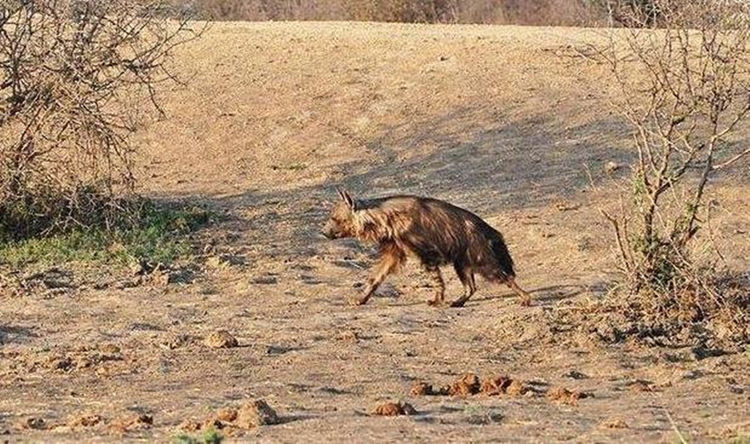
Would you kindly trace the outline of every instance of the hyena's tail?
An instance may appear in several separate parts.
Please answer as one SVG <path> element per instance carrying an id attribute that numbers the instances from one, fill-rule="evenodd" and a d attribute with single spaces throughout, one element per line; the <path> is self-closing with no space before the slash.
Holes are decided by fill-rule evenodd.
<path id="1" fill-rule="evenodd" d="M 496 272 L 498 280 L 504 281 L 511 280 L 515 277 L 514 264 L 507 247 L 501 235 L 498 234 L 498 238 L 491 241 L 491 245 L 492 253 L 496 260 L 497 266 Z"/>

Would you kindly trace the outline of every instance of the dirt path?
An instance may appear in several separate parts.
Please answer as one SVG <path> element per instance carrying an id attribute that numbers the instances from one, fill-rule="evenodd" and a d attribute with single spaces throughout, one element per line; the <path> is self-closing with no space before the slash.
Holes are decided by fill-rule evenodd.
<path id="1" fill-rule="evenodd" d="M 704 350 L 601 344 L 595 331 L 561 330 L 550 314 L 600 296 L 613 276 L 608 228 L 598 216 L 597 206 L 612 204 L 612 182 L 602 168 L 609 161 L 622 162 L 625 130 L 604 106 L 603 68 L 583 61 L 572 48 L 595 34 L 571 29 L 466 26 L 290 24 L 215 24 L 207 36 L 180 55 L 181 67 L 195 75 L 189 87 L 166 94 L 170 120 L 156 122 L 137 138 L 147 150 L 141 164 L 144 192 L 158 198 L 203 201 L 227 218 L 197 234 L 196 272 L 168 285 L 149 283 L 131 286 L 122 278 L 53 288 L 42 283 L 26 294 L 0 296 L 0 431 L 7 440 L 57 441 L 172 440 L 186 420 L 204 421 L 220 408 L 262 397 L 280 414 L 282 424 L 225 432 L 237 439 L 270 442 L 414 441 L 485 442 L 611 441 L 676 442 L 676 430 L 694 442 L 723 441 L 750 434 L 750 369 L 748 353 L 707 357 Z M 386 284 L 366 307 L 350 307 L 344 302 L 365 278 L 373 251 L 349 241 L 325 241 L 318 233 L 336 184 L 368 197 L 407 192 L 439 197 L 477 212 L 504 233 L 519 267 L 519 281 L 533 292 L 536 304 L 524 309 L 507 289 L 480 284 L 480 290 L 464 309 L 428 308 L 429 281 L 414 264 Z M 743 171 L 720 181 L 716 226 L 733 267 L 746 270 L 750 264 L 748 174 Z M 416 397 L 409 392 L 416 381 L 448 385 L 469 371 L 486 378 L 507 374 L 525 381 L 530 390 L 526 396 Z M 386 419 L 369 415 L 379 402 L 405 399 L 419 414 Z M 557 385 L 592 394 L 573 406 L 547 400 L 544 392 Z M 222 328 L 238 338 L 239 348 L 213 349 L 202 339 Z M 458 295 L 461 287 L 452 272 L 446 272 L 449 298 Z M 585 163 L 599 189 L 590 190 Z"/>

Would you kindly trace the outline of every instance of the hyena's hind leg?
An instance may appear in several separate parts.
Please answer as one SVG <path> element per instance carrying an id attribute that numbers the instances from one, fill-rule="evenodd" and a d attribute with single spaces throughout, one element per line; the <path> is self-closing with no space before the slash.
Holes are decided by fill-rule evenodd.
<path id="1" fill-rule="evenodd" d="M 432 300 L 428 300 L 428 305 L 435 306 L 441 306 L 444 302 L 445 284 L 440 270 L 438 266 L 434 265 L 426 265 L 425 263 L 424 267 L 425 271 L 431 276 L 437 286 L 437 289 L 434 297 Z"/>
<path id="2" fill-rule="evenodd" d="M 366 304 L 372 295 L 387 276 L 393 272 L 406 260 L 406 256 L 403 251 L 393 244 L 388 244 L 381 247 L 381 254 L 378 262 L 374 268 L 365 288 L 362 296 L 353 298 L 350 302 L 354 305 L 361 305 Z"/>
<path id="3" fill-rule="evenodd" d="M 476 291 L 476 286 L 473 271 L 469 268 L 461 264 L 454 264 L 454 268 L 458 276 L 464 287 L 464 295 L 450 304 L 453 307 L 462 307 Z"/>

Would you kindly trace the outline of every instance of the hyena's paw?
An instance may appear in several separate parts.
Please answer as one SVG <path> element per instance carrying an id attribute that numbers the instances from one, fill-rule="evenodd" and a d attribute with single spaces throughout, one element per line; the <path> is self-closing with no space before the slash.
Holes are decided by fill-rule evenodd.
<path id="1" fill-rule="evenodd" d="M 454 301 L 450 304 L 450 307 L 456 308 L 460 308 L 465 306 L 466 300 L 459 299 Z"/>
<path id="2" fill-rule="evenodd" d="M 349 304 L 353 306 L 360 306 L 366 304 L 368 300 L 368 298 L 358 297 L 352 297 L 348 299 Z"/>
<path id="3" fill-rule="evenodd" d="M 444 300 L 436 298 L 434 299 L 428 300 L 427 303 L 429 306 L 436 307 L 442 307 L 444 304 Z"/>
<path id="4" fill-rule="evenodd" d="M 522 298 L 519 302 L 519 304 L 523 307 L 530 307 L 532 304 L 532 302 L 530 298 Z"/>

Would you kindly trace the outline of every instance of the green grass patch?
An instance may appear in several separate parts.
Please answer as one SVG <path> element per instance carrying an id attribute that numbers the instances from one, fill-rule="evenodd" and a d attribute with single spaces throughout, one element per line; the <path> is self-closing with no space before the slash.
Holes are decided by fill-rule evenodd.
<path id="1" fill-rule="evenodd" d="M 204 432 L 202 436 L 198 437 L 191 436 L 187 434 L 181 434 L 173 438 L 173 442 L 176 444 L 219 444 L 223 441 L 223 437 L 215 428 L 211 427 Z"/>
<path id="2" fill-rule="evenodd" d="M 72 262 L 94 262 L 125 265 L 134 261 L 146 260 L 152 262 L 169 263 L 192 252 L 192 245 L 185 236 L 211 221 L 212 215 L 205 208 L 196 207 L 158 206 L 149 202 L 139 204 L 117 227 L 77 228 L 53 235 L 16 240 L 0 241 L 0 264 L 5 264 L 15 267 L 22 267 L 29 264 L 56 264 Z"/>

